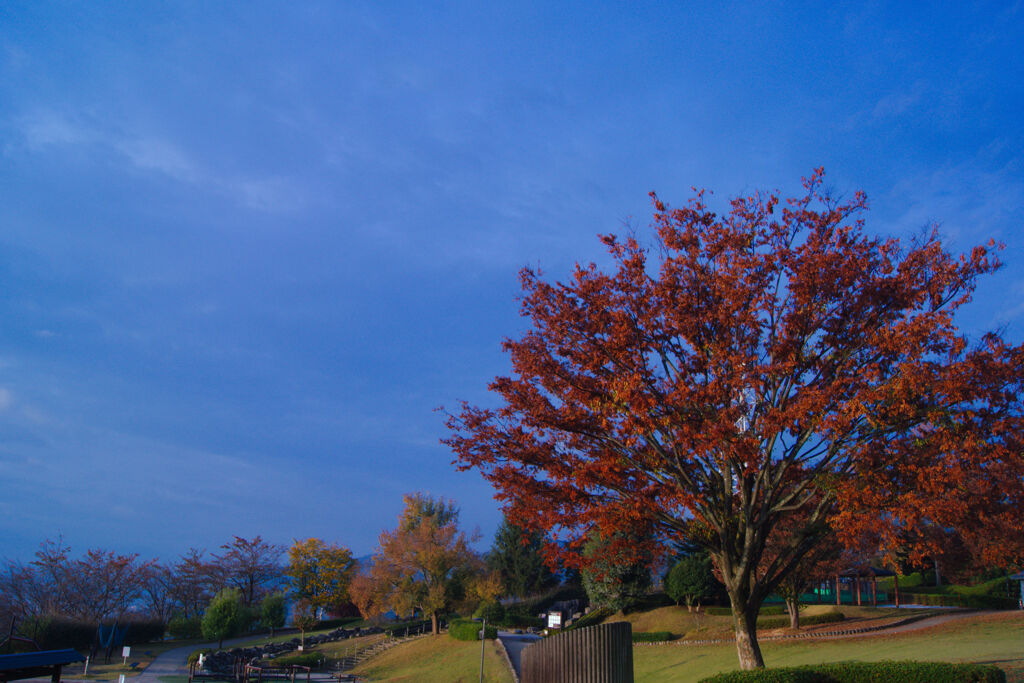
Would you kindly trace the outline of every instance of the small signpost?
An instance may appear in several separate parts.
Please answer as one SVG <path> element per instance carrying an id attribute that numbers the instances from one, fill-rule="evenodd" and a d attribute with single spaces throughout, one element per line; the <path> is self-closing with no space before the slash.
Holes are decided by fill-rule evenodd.
<path id="1" fill-rule="evenodd" d="M 552 629 L 561 629 L 562 625 L 562 615 L 561 611 L 550 611 L 547 615 L 547 628 Z"/>
<path id="2" fill-rule="evenodd" d="M 126 665 L 127 663 L 127 659 L 130 655 L 130 646 L 123 646 L 122 651 L 123 660 L 123 664 Z M 122 679 L 119 683 L 123 683 Z M 123 675 L 122 678 L 123 679 Z"/>

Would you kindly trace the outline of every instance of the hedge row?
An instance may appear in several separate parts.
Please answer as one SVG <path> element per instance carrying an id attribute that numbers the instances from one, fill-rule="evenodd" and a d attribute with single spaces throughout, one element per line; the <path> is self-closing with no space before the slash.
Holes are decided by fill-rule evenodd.
<path id="1" fill-rule="evenodd" d="M 879 662 L 842 662 L 805 666 L 730 672 L 703 679 L 700 683 L 1006 683 L 1005 673 L 996 666 L 975 664 L 956 664 L 937 662 L 883 661 Z"/>
<path id="2" fill-rule="evenodd" d="M 316 652 L 282 655 L 271 660 L 270 666 L 284 666 L 299 665 L 313 668 L 319 667 L 324 658 L 323 654 Z"/>
<path id="3" fill-rule="evenodd" d="M 660 631 L 656 632 L 632 632 L 632 640 L 634 643 L 643 642 L 663 642 L 671 640 L 673 637 L 671 632 L 665 631 Z"/>
<path id="4" fill-rule="evenodd" d="M 475 641 L 479 640 L 479 632 L 483 626 L 481 622 L 464 619 L 455 619 L 449 622 L 448 630 L 448 634 L 455 639 L 465 641 Z M 486 629 L 485 638 L 494 640 L 497 636 L 497 629 L 489 624 Z"/>
<path id="5" fill-rule="evenodd" d="M 90 648 L 97 634 L 97 624 L 56 617 L 40 617 L 25 620 L 19 627 L 19 634 L 33 640 L 44 650 L 69 648 L 76 649 L 86 649 Z M 128 628 L 124 644 L 133 645 L 162 640 L 164 632 L 164 624 L 157 620 L 127 622 Z"/>
<path id="6" fill-rule="evenodd" d="M 845 614 L 836 612 L 816 615 L 804 616 L 800 616 L 800 625 L 805 626 L 816 625 L 840 622 L 845 619 Z M 788 615 L 783 617 L 775 617 L 759 618 L 757 622 L 757 627 L 763 629 L 784 628 L 790 626 L 790 619 Z"/>
<path id="7" fill-rule="evenodd" d="M 777 615 L 785 613 L 785 609 L 784 605 L 772 604 L 774 605 L 762 605 L 759 615 Z M 706 614 L 718 616 L 732 616 L 732 611 L 731 607 L 706 607 L 704 610 Z"/>
<path id="8" fill-rule="evenodd" d="M 901 590 L 900 595 L 901 603 L 908 604 L 917 604 L 933 606 L 968 607 L 972 608 L 1005 610 L 1018 608 L 1018 601 L 1012 598 L 989 595 L 972 595 L 941 593 L 924 593 L 908 592 Z"/>
<path id="9" fill-rule="evenodd" d="M 565 629 L 568 630 L 573 630 L 599 624 L 605 619 L 615 612 L 606 606 L 592 610 L 575 621 Z"/>

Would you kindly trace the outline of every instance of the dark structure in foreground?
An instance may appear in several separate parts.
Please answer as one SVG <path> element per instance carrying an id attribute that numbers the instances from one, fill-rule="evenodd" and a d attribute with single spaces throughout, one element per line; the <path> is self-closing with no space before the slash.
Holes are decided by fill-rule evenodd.
<path id="1" fill-rule="evenodd" d="M 579 629 L 548 638 L 527 647 L 522 654 L 522 672 L 521 683 L 633 683 L 632 625 L 627 622 L 617 622 Z"/>
<path id="2" fill-rule="evenodd" d="M 0 655 L 0 683 L 5 683 L 9 681 L 50 676 L 52 683 L 59 683 L 63 666 L 72 663 L 85 661 L 85 657 L 72 649 L 44 651 L 6 655 Z"/>

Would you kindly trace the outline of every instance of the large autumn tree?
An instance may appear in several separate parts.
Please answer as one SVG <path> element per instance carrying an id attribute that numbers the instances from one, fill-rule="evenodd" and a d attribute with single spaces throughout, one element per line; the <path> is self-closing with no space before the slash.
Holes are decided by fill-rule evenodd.
<path id="1" fill-rule="evenodd" d="M 354 601 L 365 617 L 370 618 L 392 609 L 401 617 L 418 611 L 431 619 L 433 634 L 439 633 L 439 619 L 464 593 L 470 581 L 479 570 L 481 563 L 470 547 L 471 540 L 458 526 L 459 509 L 452 502 L 417 493 L 404 496 L 405 507 L 399 518 L 397 529 L 381 533 L 379 551 L 373 555 L 369 572 L 358 577 L 352 587 Z"/>
<path id="2" fill-rule="evenodd" d="M 822 528 L 886 542 L 925 522 L 954 528 L 971 541 L 979 558 L 1005 560 L 1022 528 L 1021 349 L 990 333 L 972 346 L 956 327 L 955 315 L 971 298 L 978 277 L 998 269 L 992 243 L 959 257 L 946 253 L 935 230 L 907 243 L 866 233 L 861 219 L 867 200 L 861 192 L 842 202 L 824 192 L 819 171 L 806 181 L 803 195 L 782 202 L 774 193 L 735 199 L 723 216 L 712 211 L 701 192 L 681 208 L 670 208 L 653 196 L 655 240 L 649 249 L 636 238 L 602 237 L 615 267 L 578 266 L 566 282 L 550 282 L 530 267 L 522 270 L 522 312 L 530 327 L 521 338 L 505 340 L 513 371 L 490 384 L 500 403 L 494 408 L 467 405 L 449 419 L 449 443 L 461 468 L 478 468 L 495 486 L 509 513 L 524 524 L 574 541 L 551 551 L 575 552 L 592 529 L 612 538 L 621 529 L 653 528 L 654 536 L 695 542 L 710 551 L 732 603 L 740 665 L 747 669 L 764 665 L 754 629 L 760 604 L 819 541 Z M 768 557 L 763 553 L 774 529 L 796 513 L 803 520 Z"/>

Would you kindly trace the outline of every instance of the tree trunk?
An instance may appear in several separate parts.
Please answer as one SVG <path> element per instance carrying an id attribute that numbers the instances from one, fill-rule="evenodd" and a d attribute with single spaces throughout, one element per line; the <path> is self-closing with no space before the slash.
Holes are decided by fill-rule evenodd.
<path id="1" fill-rule="evenodd" d="M 799 629 L 799 603 L 796 599 L 786 598 L 786 608 L 790 618 L 790 627 L 795 630 Z"/>
<path id="2" fill-rule="evenodd" d="M 764 663 L 757 639 L 756 627 L 757 613 L 757 608 L 731 597 L 733 615 L 738 658 L 741 670 L 748 670 L 764 667 Z"/>
<path id="3" fill-rule="evenodd" d="M 436 612 L 431 614 L 431 622 L 432 634 L 436 636 L 439 632 L 438 616 Z"/>
<path id="4" fill-rule="evenodd" d="M 941 586 L 942 584 L 942 579 L 940 569 L 940 565 L 937 556 L 934 560 L 935 583 L 936 587 Z"/>

